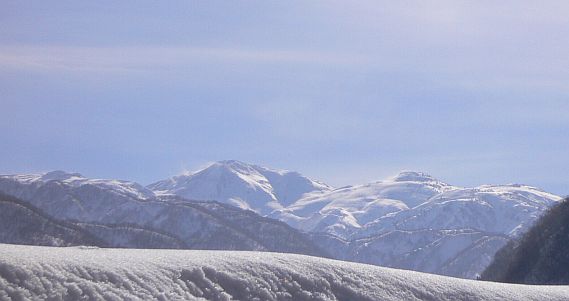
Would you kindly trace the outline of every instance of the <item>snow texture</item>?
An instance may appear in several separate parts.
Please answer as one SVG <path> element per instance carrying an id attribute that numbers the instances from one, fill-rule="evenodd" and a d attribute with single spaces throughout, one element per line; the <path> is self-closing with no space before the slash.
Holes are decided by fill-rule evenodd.
<path id="1" fill-rule="evenodd" d="M 537 286 L 504 284 L 461 279 L 409 271 L 399 270 L 299 255 L 256 252 L 102 249 L 83 247 L 38 247 L 11 245 L 0 245 L 0 300 L 70 300 L 93 299 L 118 300 L 281 300 L 563 300 L 569 299 L 569 286 Z"/>

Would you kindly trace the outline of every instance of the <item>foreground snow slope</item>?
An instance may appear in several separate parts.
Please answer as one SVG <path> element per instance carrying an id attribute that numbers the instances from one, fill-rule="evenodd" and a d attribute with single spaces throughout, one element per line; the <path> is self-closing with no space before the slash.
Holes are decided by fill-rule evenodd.
<path id="1" fill-rule="evenodd" d="M 76 300 L 83 296 L 91 299 L 102 298 L 109 300 L 117 299 L 200 300 L 323 300 L 569 300 L 569 286 L 537 286 L 502 284 L 459 279 L 416 272 L 399 270 L 299 255 L 252 252 L 108 249 L 36 247 L 12 245 L 0 245 L 0 300 L 53 299 Z"/>

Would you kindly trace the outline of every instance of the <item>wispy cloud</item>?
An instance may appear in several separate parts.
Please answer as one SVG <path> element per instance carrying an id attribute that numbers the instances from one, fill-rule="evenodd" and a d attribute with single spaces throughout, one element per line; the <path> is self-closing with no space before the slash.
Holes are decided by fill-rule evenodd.
<path id="1" fill-rule="evenodd" d="M 478 91 L 499 88 L 507 89 L 528 88 L 540 90 L 547 90 L 567 91 L 566 81 L 569 76 L 568 70 L 569 62 L 565 56 L 541 56 L 534 53 L 528 53 L 510 56 L 505 53 L 464 49 L 459 55 L 451 50 L 434 53 L 415 51 L 411 45 L 403 51 L 388 47 L 377 49 L 372 53 L 367 51 L 318 50 L 271 48 L 239 48 L 176 46 L 141 46 L 91 47 L 71 46 L 9 45 L 0 47 L 0 67 L 9 70 L 18 70 L 30 72 L 51 72 L 89 74 L 94 73 L 116 74 L 129 73 L 159 73 L 163 71 L 173 71 L 192 72 L 194 66 L 207 66 L 213 68 L 227 66 L 246 66 L 268 66 L 277 72 L 281 66 L 290 66 L 310 68 L 316 66 L 329 66 L 345 67 L 366 72 L 404 74 L 422 76 L 441 83 Z"/>
<path id="2" fill-rule="evenodd" d="M 169 67 L 177 67 L 206 62 L 211 63 L 272 63 L 346 65 L 361 64 L 365 62 L 365 58 L 360 56 L 334 53 L 288 50 L 270 50 L 234 48 L 175 47 L 144 46 L 140 47 L 85 47 L 63 46 L 2 46 L 0 50 L 0 66 L 20 69 L 53 71 L 106 72 L 141 71 Z"/>

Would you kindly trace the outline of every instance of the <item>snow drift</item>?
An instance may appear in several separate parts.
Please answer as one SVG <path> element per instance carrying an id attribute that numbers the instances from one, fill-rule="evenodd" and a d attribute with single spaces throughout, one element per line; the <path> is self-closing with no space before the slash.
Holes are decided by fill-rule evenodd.
<path id="1" fill-rule="evenodd" d="M 225 251 L 147 250 L 103 249 L 83 247 L 38 247 L 0 244 L 0 300 L 49 299 L 77 300 L 82 298 L 115 300 L 119 299 L 198 300 L 567 300 L 569 296 L 569 286 L 535 286 L 503 284 L 460 279 L 417 272 L 399 270 L 300 255 L 273 253 Z"/>

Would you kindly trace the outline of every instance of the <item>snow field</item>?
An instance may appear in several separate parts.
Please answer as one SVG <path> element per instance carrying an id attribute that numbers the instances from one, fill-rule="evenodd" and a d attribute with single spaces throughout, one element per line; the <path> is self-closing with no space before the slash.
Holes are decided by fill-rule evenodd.
<path id="1" fill-rule="evenodd" d="M 559 286 L 534 286 L 503 284 L 460 279 L 416 272 L 392 269 L 307 256 L 276 253 L 221 251 L 102 249 L 85 247 L 72 247 L 68 248 L 24 246 L 0 244 L 0 300 L 36 300 L 40 299 L 65 300 L 97 299 L 116 300 L 156 299 L 161 300 L 398 300 L 569 300 L 569 287 Z"/>

